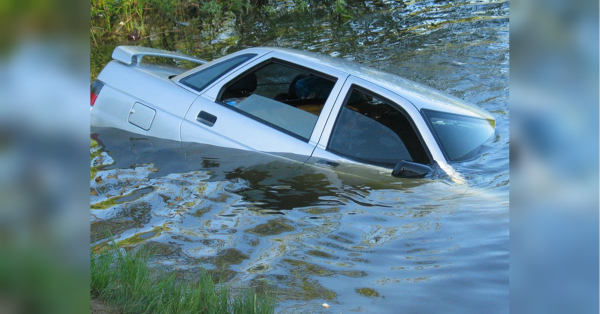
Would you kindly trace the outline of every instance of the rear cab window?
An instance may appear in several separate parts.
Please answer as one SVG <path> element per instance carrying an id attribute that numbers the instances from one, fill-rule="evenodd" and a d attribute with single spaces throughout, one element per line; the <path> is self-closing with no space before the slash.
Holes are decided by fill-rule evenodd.
<path id="1" fill-rule="evenodd" d="M 257 56 L 257 54 L 243 54 L 224 61 L 220 62 L 200 71 L 190 75 L 180 80 L 180 83 L 197 91 L 202 91 L 213 82 L 226 73 L 227 73 L 241 64 Z"/>
<path id="2" fill-rule="evenodd" d="M 427 109 L 422 109 L 421 111 L 425 117 L 430 128 L 448 161 L 452 161 L 456 162 L 469 160 L 474 158 L 478 155 L 483 144 L 492 138 L 495 133 L 495 122 L 491 120 L 441 112 Z"/>
<path id="3" fill-rule="evenodd" d="M 244 73 L 224 86 L 218 98 L 218 102 L 238 112 L 287 134 L 307 142 L 310 138 L 319 116 L 337 80 L 336 78 L 303 67 L 292 63 L 276 59 L 271 59 Z"/>

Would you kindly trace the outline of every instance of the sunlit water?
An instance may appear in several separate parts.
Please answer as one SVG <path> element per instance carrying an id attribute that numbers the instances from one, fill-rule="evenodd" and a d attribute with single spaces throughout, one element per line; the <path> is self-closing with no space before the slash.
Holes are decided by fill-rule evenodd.
<path id="1" fill-rule="evenodd" d="M 192 280 L 201 266 L 210 269 L 225 282 L 271 289 L 278 293 L 278 313 L 312 312 L 419 313 L 499 313 L 508 311 L 508 184 L 509 135 L 508 130 L 508 2 L 490 1 L 451 2 L 439 1 L 398 2 L 394 1 L 367 1 L 364 5 L 373 13 L 337 22 L 318 14 L 318 9 L 304 19 L 284 16 L 266 23 L 252 23 L 243 35 L 227 32 L 222 36 L 238 36 L 238 45 L 227 52 L 248 46 L 282 46 L 314 51 L 353 60 L 429 85 L 467 100 L 491 112 L 497 120 L 496 136 L 477 160 L 455 166 L 466 179 L 466 184 L 458 184 L 446 179 L 400 180 L 390 183 L 350 176 L 261 154 L 200 145 L 145 138 L 113 129 L 92 129 L 93 136 L 102 146 L 92 154 L 92 166 L 103 165 L 91 180 L 91 239 L 94 246 L 107 240 L 107 227 L 121 246 L 131 247 L 144 243 L 153 245 L 157 257 L 152 261 L 155 266 L 180 272 L 182 277 Z M 331 309 L 322 308 L 321 303 L 329 303 Z"/>

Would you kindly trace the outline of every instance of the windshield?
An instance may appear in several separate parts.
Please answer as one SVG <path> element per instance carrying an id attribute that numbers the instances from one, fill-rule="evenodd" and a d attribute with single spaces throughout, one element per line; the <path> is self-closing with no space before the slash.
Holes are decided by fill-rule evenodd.
<path id="1" fill-rule="evenodd" d="M 450 114 L 436 111 L 423 109 L 422 111 L 440 146 L 449 161 L 463 161 L 476 157 L 482 145 L 494 135 L 495 121 L 453 114 Z"/>

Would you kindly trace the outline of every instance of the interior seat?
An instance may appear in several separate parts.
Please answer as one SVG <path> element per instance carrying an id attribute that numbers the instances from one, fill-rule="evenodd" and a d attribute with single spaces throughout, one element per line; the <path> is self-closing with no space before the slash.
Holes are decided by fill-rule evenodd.
<path id="1" fill-rule="evenodd" d="M 246 97 L 252 94 L 256 90 L 257 86 L 257 78 L 254 72 L 243 77 L 228 87 L 221 98 L 222 99 L 237 98 L 242 97 Z"/>
<path id="2" fill-rule="evenodd" d="M 298 99 L 298 97 L 296 91 L 296 83 L 301 79 L 308 77 L 310 75 L 304 74 L 299 74 L 292 80 L 289 86 L 288 91 L 287 93 L 281 93 L 276 95 L 274 99 L 279 101 L 290 100 Z"/>

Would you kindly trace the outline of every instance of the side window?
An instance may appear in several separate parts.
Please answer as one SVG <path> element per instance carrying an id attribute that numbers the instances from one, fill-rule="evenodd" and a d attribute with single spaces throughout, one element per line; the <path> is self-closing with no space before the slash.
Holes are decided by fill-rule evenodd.
<path id="1" fill-rule="evenodd" d="M 245 54 L 224 61 L 216 64 L 209 67 L 184 78 L 180 80 L 181 83 L 189 87 L 198 91 L 202 91 L 204 89 L 213 82 L 224 74 L 243 63 L 256 56 L 256 54 Z"/>
<path id="2" fill-rule="evenodd" d="M 253 118 L 308 142 L 320 113 L 334 86 L 336 81 L 321 74 L 273 60 L 269 63 L 242 75 L 224 87 L 219 98 L 220 102 Z"/>
<path id="3" fill-rule="evenodd" d="M 385 100 L 368 92 L 353 87 L 350 91 L 350 95 L 347 99 L 339 114 L 328 145 L 328 150 L 351 159 L 375 165 L 387 167 L 394 167 L 400 160 L 412 161 L 429 165 L 430 160 L 420 140 L 407 117 L 399 110 Z"/>
<path id="4" fill-rule="evenodd" d="M 494 135 L 494 121 L 477 118 L 445 113 L 431 110 L 422 110 L 431 128 L 447 158 L 451 161 L 462 161 L 474 158 L 478 155 L 482 145 Z"/>

